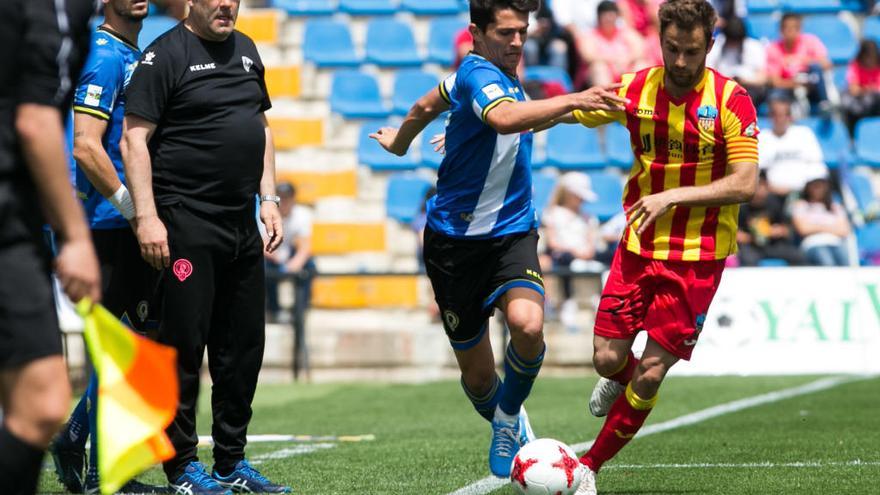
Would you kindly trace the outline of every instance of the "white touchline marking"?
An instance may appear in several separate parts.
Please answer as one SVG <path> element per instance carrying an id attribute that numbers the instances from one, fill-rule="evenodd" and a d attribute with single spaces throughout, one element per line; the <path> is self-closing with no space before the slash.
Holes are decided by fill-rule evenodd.
<path id="1" fill-rule="evenodd" d="M 318 442 L 355 442 L 372 441 L 376 438 L 374 434 L 358 435 L 300 435 L 278 434 L 260 434 L 256 435 L 247 435 L 247 443 L 264 443 L 287 442 L 299 443 Z M 213 438 L 209 435 L 200 435 L 198 438 L 198 447 L 208 447 L 213 445 Z"/>
<path id="2" fill-rule="evenodd" d="M 775 402 L 798 396 L 832 388 L 847 382 L 873 378 L 878 375 L 861 375 L 857 376 L 843 376 L 820 379 L 800 386 L 733 401 L 708 408 L 660 423 L 650 425 L 641 429 L 635 437 L 642 437 L 675 429 L 705 421 L 716 417 L 750 408 Z M 507 484 L 509 480 L 491 476 L 481 479 L 448 495 L 484 495 Z M 570 445 L 577 453 L 584 452 L 592 446 L 592 441 Z"/>
<path id="3" fill-rule="evenodd" d="M 700 469 L 723 468 L 737 468 L 752 469 L 763 468 L 767 469 L 774 468 L 804 468 L 837 467 L 880 466 L 880 461 L 864 461 L 857 459 L 850 461 L 843 462 L 835 461 L 812 461 L 790 462 L 779 463 L 771 462 L 739 463 L 683 463 L 661 464 L 624 464 L 608 465 L 602 470 L 627 469 Z"/>
<path id="4" fill-rule="evenodd" d="M 285 459 L 293 456 L 309 454 L 321 450 L 336 448 L 337 445 L 333 443 L 318 443 L 316 444 L 297 445 L 293 447 L 285 448 L 265 454 L 256 455 L 251 458 L 251 464 L 256 465 L 262 464 L 264 461 L 271 460 Z"/>

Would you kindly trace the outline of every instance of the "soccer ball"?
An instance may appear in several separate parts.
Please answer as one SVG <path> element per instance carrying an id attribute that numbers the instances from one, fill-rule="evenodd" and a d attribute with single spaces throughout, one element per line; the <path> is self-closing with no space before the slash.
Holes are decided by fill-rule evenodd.
<path id="1" fill-rule="evenodd" d="M 514 459 L 510 478 L 512 484 L 518 492 L 524 495 L 570 495 L 574 494 L 581 482 L 585 472 L 585 468 L 579 461 L 574 451 L 568 445 L 553 439 L 546 438 L 534 440 L 522 447 Z"/>

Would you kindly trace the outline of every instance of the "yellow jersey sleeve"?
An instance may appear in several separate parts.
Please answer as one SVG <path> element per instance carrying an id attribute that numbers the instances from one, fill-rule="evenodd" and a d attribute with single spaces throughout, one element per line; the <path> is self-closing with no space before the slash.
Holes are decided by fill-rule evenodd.
<path id="1" fill-rule="evenodd" d="M 587 112 L 580 110 L 574 110 L 573 115 L 578 122 L 587 127 L 593 128 L 613 122 L 617 122 L 626 126 L 626 114 L 622 111 L 617 111 L 595 110 Z M 618 89 L 618 96 L 626 97 L 628 91 L 629 85 L 636 74 L 629 73 L 623 75 L 621 79 L 622 87 Z"/>
<path id="2" fill-rule="evenodd" d="M 741 87 L 737 85 L 731 93 L 724 107 L 723 122 L 727 153 L 727 163 L 736 163 L 743 162 L 758 163 L 758 138 L 759 130 L 757 126 L 757 118 L 754 106 L 747 92 Z M 732 81 L 727 84 L 736 84 Z"/>

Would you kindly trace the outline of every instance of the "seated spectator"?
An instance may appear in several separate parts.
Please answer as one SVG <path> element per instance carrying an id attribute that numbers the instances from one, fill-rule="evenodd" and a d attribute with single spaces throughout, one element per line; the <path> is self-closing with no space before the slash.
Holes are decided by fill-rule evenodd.
<path id="1" fill-rule="evenodd" d="M 783 93 L 805 105 L 810 104 L 825 110 L 829 109 L 827 84 L 823 72 L 831 69 L 832 65 L 827 53 L 827 49 L 820 39 L 814 35 L 802 32 L 802 18 L 799 14 L 785 13 L 780 22 L 781 38 L 770 44 L 767 49 L 767 69 L 772 88 L 777 92 Z"/>
<path id="2" fill-rule="evenodd" d="M 847 91 L 843 96 L 842 100 L 848 126 L 851 134 L 852 134 L 857 121 L 863 117 L 880 115 L 880 55 L 876 42 L 871 39 L 866 39 L 861 42 L 857 55 L 849 65 L 846 73 Z"/>
<path id="3" fill-rule="evenodd" d="M 763 130 L 759 137 L 759 166 L 766 175 L 770 191 L 774 194 L 785 196 L 802 190 L 810 178 L 828 175 L 828 169 L 823 160 L 822 151 L 816 136 L 809 127 L 793 124 L 792 107 L 790 99 L 775 97 L 770 100 L 769 109 L 772 126 L 770 130 Z"/>
<path id="4" fill-rule="evenodd" d="M 644 52 L 641 58 L 643 66 L 636 69 L 663 64 L 659 33 L 659 20 L 658 15 L 660 0 L 620 0 L 618 4 L 624 21 L 641 36 L 644 44 Z"/>
<path id="5" fill-rule="evenodd" d="M 733 79 L 747 90 L 751 97 L 757 108 L 764 100 L 766 95 L 767 76 L 766 65 L 766 54 L 763 44 L 756 39 L 747 36 L 746 27 L 742 18 L 732 16 L 725 24 L 721 33 L 716 38 L 714 45 L 707 58 L 707 66 L 712 67 L 722 74 Z"/>
<path id="6" fill-rule="evenodd" d="M 552 268 L 576 271 L 585 271 L 595 266 L 594 259 L 596 253 L 595 249 L 598 236 L 598 220 L 581 211 L 584 202 L 594 201 L 598 198 L 592 189 L 589 176 L 579 172 L 570 172 L 561 176 L 542 219 L 548 252 L 552 260 Z M 560 319 L 566 328 L 575 328 L 577 304 L 573 297 L 573 285 L 571 276 L 562 274 L 561 278 L 564 299 L 560 311 Z"/>
<path id="7" fill-rule="evenodd" d="M 844 208 L 832 200 L 832 187 L 826 175 L 809 181 L 804 188 L 801 197 L 792 207 L 792 220 L 797 233 L 802 238 L 801 246 L 810 264 L 821 266 L 848 266 L 848 258 L 846 240 L 852 230 Z"/>
<path id="8" fill-rule="evenodd" d="M 580 88 L 586 86 L 583 63 L 577 41 L 582 35 L 596 26 L 596 7 L 601 0 L 553 0 L 550 6 L 555 23 L 559 26 L 561 38 L 567 43 L 568 61 L 569 74 L 576 88 Z"/>
<path id="9" fill-rule="evenodd" d="M 597 6 L 597 13 L 598 25 L 584 34 L 579 41 L 580 51 L 584 61 L 588 66 L 590 85 L 606 85 L 620 80 L 622 74 L 633 71 L 644 65 L 640 58 L 643 52 L 643 44 L 640 35 L 626 25 L 618 22 L 620 18 L 620 12 L 616 3 L 610 0 L 604 0 Z"/>
<path id="10" fill-rule="evenodd" d="M 564 32 L 556 23 L 549 6 L 546 2 L 542 2 L 538 11 L 531 16 L 528 38 L 523 48 L 523 56 L 526 66 L 541 65 L 554 66 L 569 72 L 568 44 Z"/>
<path id="11" fill-rule="evenodd" d="M 751 201 L 740 206 L 737 239 L 739 246 L 738 258 L 741 266 L 757 266 L 762 259 L 775 258 L 784 260 L 790 265 L 805 265 L 805 257 L 794 240 L 794 230 L 786 211 L 784 198 L 771 194 L 767 182 L 766 175 L 761 172 L 755 193 Z"/>

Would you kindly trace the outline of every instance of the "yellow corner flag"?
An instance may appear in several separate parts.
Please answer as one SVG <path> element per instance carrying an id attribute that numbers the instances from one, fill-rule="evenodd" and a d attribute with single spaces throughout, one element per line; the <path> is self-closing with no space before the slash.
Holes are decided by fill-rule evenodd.
<path id="1" fill-rule="evenodd" d="M 98 469 L 102 494 L 114 493 L 125 483 L 152 465 L 172 457 L 175 451 L 164 431 L 176 414 L 178 399 L 176 352 L 173 348 L 159 344 L 137 334 L 126 327 L 103 306 L 84 300 L 77 305 L 77 311 L 85 319 L 85 336 L 89 352 L 98 376 L 99 383 L 97 421 L 98 437 Z"/>

